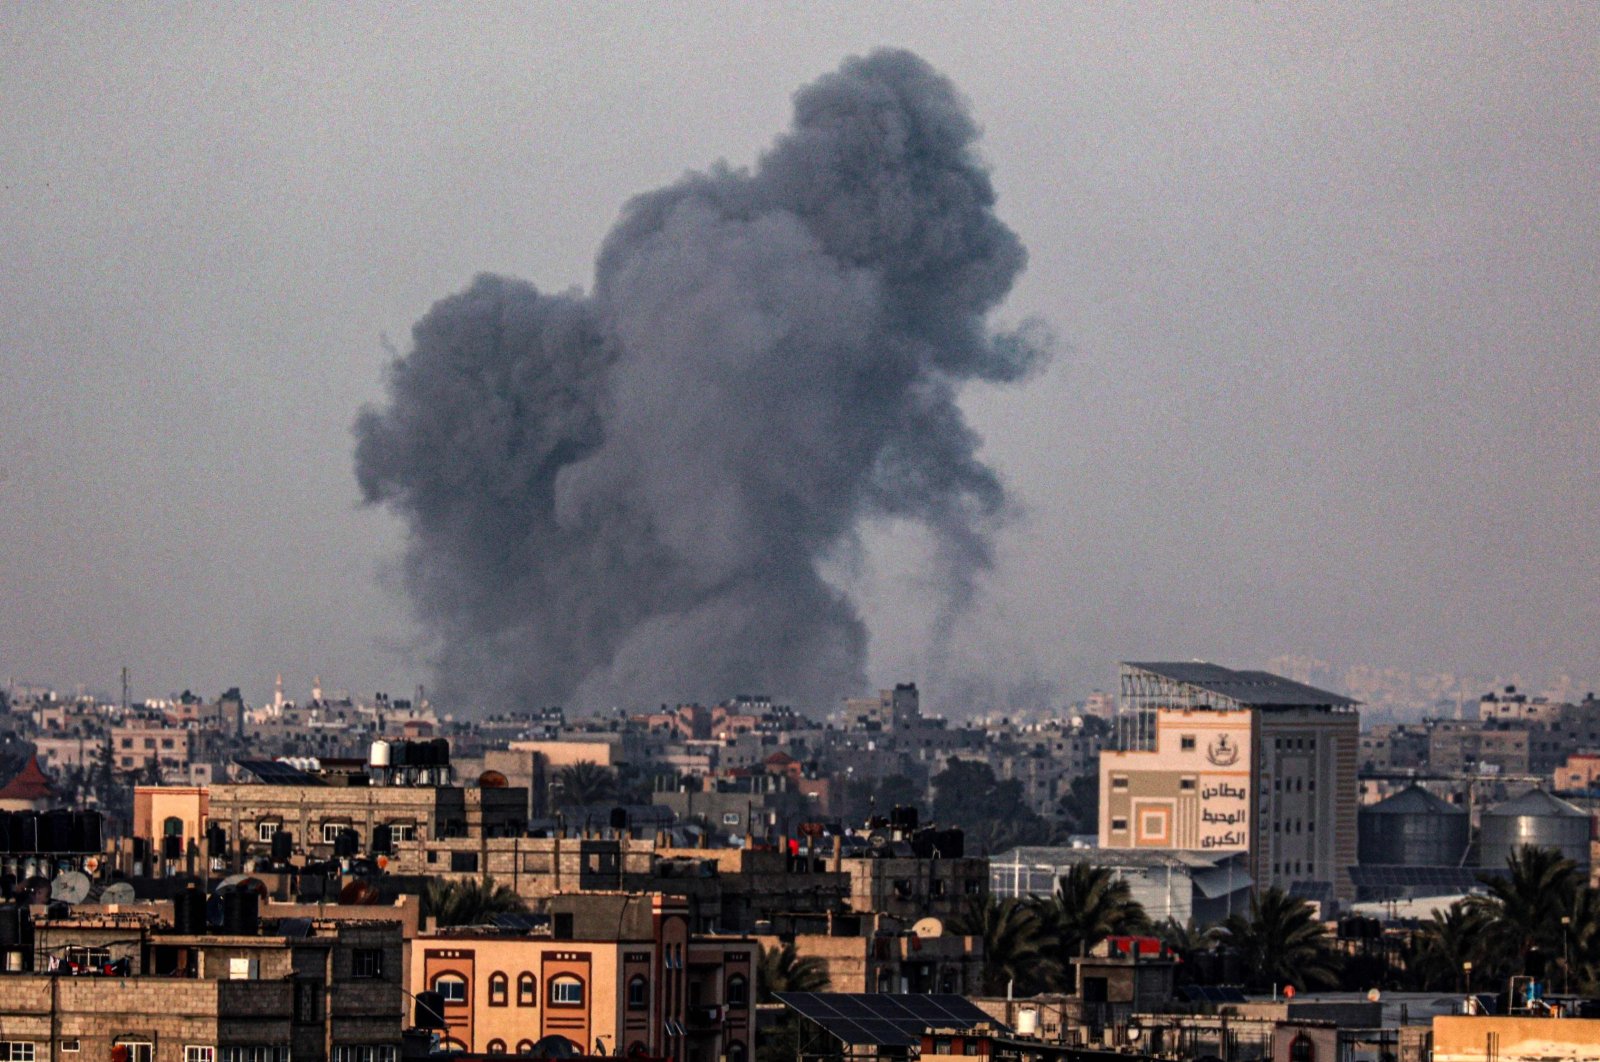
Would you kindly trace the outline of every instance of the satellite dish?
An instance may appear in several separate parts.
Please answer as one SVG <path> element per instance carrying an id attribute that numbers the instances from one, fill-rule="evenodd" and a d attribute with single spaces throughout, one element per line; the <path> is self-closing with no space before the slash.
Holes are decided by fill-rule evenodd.
<path id="1" fill-rule="evenodd" d="M 223 879 L 218 885 L 215 891 L 219 894 L 228 891 L 242 891 L 253 892 L 259 898 L 266 898 L 268 890 L 265 884 L 258 878 L 244 874 L 235 874 Z"/>
<path id="2" fill-rule="evenodd" d="M 912 931 L 916 936 L 926 939 L 932 939 L 942 936 L 944 929 L 942 921 L 935 917 L 930 916 L 918 920 L 913 924 Z"/>
<path id="3" fill-rule="evenodd" d="M 478 784 L 480 788 L 491 788 L 495 789 L 506 788 L 508 784 L 507 777 L 501 772 L 494 770 L 486 770 L 478 777 Z"/>
<path id="4" fill-rule="evenodd" d="M 342 905 L 355 906 L 370 906 L 378 903 L 380 898 L 379 889 L 364 879 L 357 878 L 350 881 L 340 890 L 337 902 Z"/>
<path id="5" fill-rule="evenodd" d="M 874 830 L 869 834 L 868 841 L 869 847 L 875 851 L 881 851 L 887 848 L 891 844 L 892 839 L 888 833 L 882 830 Z"/>
<path id="6" fill-rule="evenodd" d="M 88 898 L 91 888 L 91 880 L 80 871 L 70 871 L 57 877 L 51 885 L 50 896 L 52 901 L 75 905 L 81 903 Z"/>
<path id="7" fill-rule="evenodd" d="M 105 904 L 133 904 L 137 898 L 133 885 L 125 881 L 120 881 L 107 886 L 100 896 L 100 903 Z"/>
<path id="8" fill-rule="evenodd" d="M 1366 997 L 1369 1002 L 1379 1002 L 1381 999 L 1381 991 L 1376 987 L 1369 990 Z"/>

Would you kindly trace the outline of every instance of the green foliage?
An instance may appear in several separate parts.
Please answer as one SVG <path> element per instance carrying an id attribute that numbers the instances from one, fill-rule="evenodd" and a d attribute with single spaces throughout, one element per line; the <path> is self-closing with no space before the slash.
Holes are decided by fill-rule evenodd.
<path id="1" fill-rule="evenodd" d="M 1470 962 L 1478 969 L 1484 968 L 1487 919 L 1479 906 L 1459 900 L 1444 911 L 1438 911 L 1414 933 L 1403 954 L 1410 982 L 1417 990 L 1456 991 L 1464 988 L 1464 964 Z"/>
<path id="2" fill-rule="evenodd" d="M 615 771 L 590 761 L 580 761 L 558 770 L 552 786 L 554 804 L 558 807 L 576 807 L 596 805 L 614 801 L 619 793 L 619 780 Z"/>
<path id="3" fill-rule="evenodd" d="M 1108 868 L 1081 863 L 1074 866 L 1060 880 L 1054 895 L 1038 908 L 1045 930 L 1052 941 L 1056 960 L 1066 978 L 1071 979 L 1071 958 L 1087 956 L 1091 949 L 1109 936 L 1145 932 L 1150 928 L 1150 921 L 1142 906 L 1132 899 L 1131 888 Z"/>
<path id="4" fill-rule="evenodd" d="M 831 983 L 825 961 L 814 956 L 799 957 L 793 942 L 788 942 L 775 949 L 761 948 L 757 965 L 756 974 L 761 1002 L 773 1002 L 776 994 L 787 992 L 815 992 L 826 991 Z"/>
<path id="5" fill-rule="evenodd" d="M 1554 849 L 1526 846 L 1514 852 L 1508 860 L 1508 876 L 1482 878 L 1488 892 L 1467 901 L 1482 918 L 1484 971 L 1497 979 L 1521 972 L 1530 952 L 1536 948 L 1559 959 L 1562 953 L 1563 936 L 1561 918 L 1571 915 L 1584 883 L 1578 867 Z"/>
<path id="6" fill-rule="evenodd" d="M 1047 823 L 1026 804 L 1022 782 L 1015 780 L 998 781 L 988 764 L 952 758 L 942 772 L 933 778 L 933 818 L 941 824 L 963 827 L 967 834 L 971 854 L 986 855 L 1024 843 L 1045 844 L 1057 839 L 1061 832 Z"/>
<path id="7" fill-rule="evenodd" d="M 1217 930 L 1220 944 L 1238 953 L 1250 986 L 1261 989 L 1276 985 L 1294 985 L 1301 989 L 1327 987 L 1337 983 L 1338 957 L 1332 949 L 1325 929 L 1315 917 L 1311 905 L 1274 886 L 1257 892 L 1252 896 L 1248 916 L 1234 913 Z"/>
<path id="8" fill-rule="evenodd" d="M 1014 898 L 1000 899 L 989 893 L 970 901 L 965 911 L 950 922 L 955 933 L 982 938 L 984 952 L 983 992 L 988 995 L 1005 995 L 1010 988 L 1023 995 L 1035 994 L 1057 983 L 1060 971 L 1050 954 L 1052 942 L 1048 937 L 1036 906 Z"/>
<path id="9" fill-rule="evenodd" d="M 495 914 L 525 911 L 524 901 L 509 886 L 496 885 L 493 878 L 453 880 L 435 878 L 427 883 L 423 896 L 423 914 L 434 918 L 437 926 L 444 927 L 481 924 Z"/>

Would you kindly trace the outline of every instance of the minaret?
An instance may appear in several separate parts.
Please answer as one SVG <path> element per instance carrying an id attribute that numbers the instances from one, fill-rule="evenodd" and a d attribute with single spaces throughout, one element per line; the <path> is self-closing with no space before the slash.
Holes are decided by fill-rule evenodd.
<path id="1" fill-rule="evenodd" d="M 284 705 L 283 680 L 281 673 L 276 676 L 273 706 L 275 714 L 281 714 Z"/>
<path id="2" fill-rule="evenodd" d="M 314 703 L 320 703 L 323 699 L 323 693 L 320 680 L 320 676 L 313 676 L 312 699 Z"/>

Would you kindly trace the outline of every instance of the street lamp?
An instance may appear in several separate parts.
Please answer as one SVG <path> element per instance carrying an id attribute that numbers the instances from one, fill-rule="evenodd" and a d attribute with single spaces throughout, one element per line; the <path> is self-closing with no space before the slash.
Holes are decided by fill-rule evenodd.
<path id="1" fill-rule="evenodd" d="M 1563 931 L 1563 994 L 1570 992 L 1569 930 L 1572 921 L 1570 916 L 1563 915 L 1560 920 Z"/>
<path id="2" fill-rule="evenodd" d="M 1473 966 L 1471 961 L 1464 961 L 1462 964 L 1464 987 L 1464 991 L 1470 995 L 1471 991 L 1471 974 Z"/>

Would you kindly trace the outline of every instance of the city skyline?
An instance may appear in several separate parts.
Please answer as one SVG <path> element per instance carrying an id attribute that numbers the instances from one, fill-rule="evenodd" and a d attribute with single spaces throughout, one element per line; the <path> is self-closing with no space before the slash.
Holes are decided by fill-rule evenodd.
<path id="1" fill-rule="evenodd" d="M 1015 503 L 974 606 L 956 628 L 948 661 L 930 661 L 930 542 L 905 524 L 877 523 L 831 563 L 870 628 L 869 686 L 910 678 L 955 701 L 1043 690 L 1068 701 L 1109 683 L 1115 659 L 1199 657 L 1253 667 L 1290 654 L 1418 674 L 1522 675 L 1536 689 L 1568 673 L 1593 683 L 1600 441 L 1588 409 L 1600 387 L 1595 251 L 1597 19 L 1592 7 L 1518 6 L 1479 12 L 1409 5 L 1297 12 L 1245 9 L 1208 14 L 958 8 L 938 22 L 909 13 L 697 14 L 665 29 L 644 16 L 506 9 L 463 21 L 456 13 L 192 16 L 45 7 L 19 12 L 1 82 L 17 116 L 0 134 L 10 166 L 0 198 L 7 282 L 0 294 L 0 510 L 11 514 L 0 572 L 0 673 L 48 684 L 115 685 L 118 667 L 165 686 L 268 688 L 276 670 L 317 673 L 353 690 L 409 689 L 432 680 L 394 571 L 405 541 L 398 522 L 357 504 L 349 429 L 360 407 L 382 399 L 382 367 L 431 303 L 491 269 L 557 292 L 591 285 L 591 255 L 628 195 L 724 160 L 747 167 L 785 125 L 792 91 L 879 44 L 910 47 L 967 97 L 998 197 L 996 212 L 1029 250 L 1029 263 L 995 323 L 1043 318 L 1061 340 L 1053 363 L 1025 385 L 965 390 L 960 405 Z"/>

